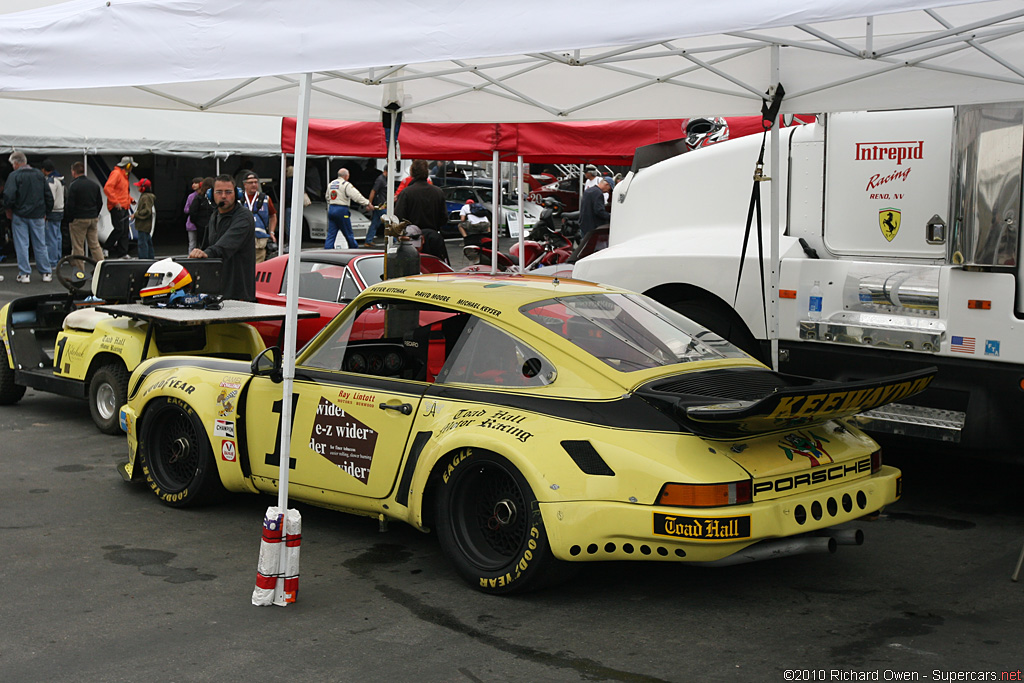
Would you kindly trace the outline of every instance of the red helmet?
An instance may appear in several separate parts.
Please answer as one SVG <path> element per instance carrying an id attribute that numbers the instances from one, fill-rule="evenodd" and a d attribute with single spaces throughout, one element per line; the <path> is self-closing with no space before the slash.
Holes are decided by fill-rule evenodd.
<path id="1" fill-rule="evenodd" d="M 143 192 L 150 191 L 152 187 L 151 180 L 143 178 L 134 184 Z"/>
<path id="2" fill-rule="evenodd" d="M 471 199 L 467 199 L 466 202 L 466 204 L 471 204 L 475 203 L 475 200 Z"/>

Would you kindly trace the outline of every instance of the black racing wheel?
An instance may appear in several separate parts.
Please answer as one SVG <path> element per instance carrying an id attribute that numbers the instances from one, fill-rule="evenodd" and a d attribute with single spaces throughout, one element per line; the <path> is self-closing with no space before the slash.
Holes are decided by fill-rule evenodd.
<path id="1" fill-rule="evenodd" d="M 91 280 L 98 261 L 83 255 L 68 255 L 60 259 L 54 268 L 54 272 L 59 283 L 63 286 L 72 294 L 91 294 Z"/>
<path id="2" fill-rule="evenodd" d="M 435 513 L 435 526 L 442 549 L 464 580 L 477 589 L 490 594 L 508 594 L 534 590 L 565 579 L 575 571 L 575 566 L 553 557 L 536 499 L 528 482 L 508 459 L 487 451 L 465 448 L 451 453 L 441 460 L 442 471 L 448 475 L 439 479 Z"/>
<path id="3" fill-rule="evenodd" d="M 156 399 L 145 410 L 139 432 L 139 455 L 145 478 L 153 491 L 165 504 L 174 507 L 188 507 L 214 502 L 222 496 L 224 490 L 203 423 L 192 407 L 176 399 L 162 397 Z"/>

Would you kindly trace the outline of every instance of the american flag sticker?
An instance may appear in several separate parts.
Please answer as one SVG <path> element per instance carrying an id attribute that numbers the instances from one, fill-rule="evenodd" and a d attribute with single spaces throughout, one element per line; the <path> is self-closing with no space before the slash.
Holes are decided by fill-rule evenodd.
<path id="1" fill-rule="evenodd" d="M 971 354 L 975 354 L 975 348 L 976 338 L 972 337 L 956 336 L 951 336 L 951 352 L 957 352 Z"/>

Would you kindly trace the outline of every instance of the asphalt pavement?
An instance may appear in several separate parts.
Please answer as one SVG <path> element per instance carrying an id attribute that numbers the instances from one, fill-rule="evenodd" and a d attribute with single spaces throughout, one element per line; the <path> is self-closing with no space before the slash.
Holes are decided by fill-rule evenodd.
<path id="1" fill-rule="evenodd" d="M 510 598 L 487 597 L 460 582 L 432 536 L 398 523 L 381 533 L 375 520 L 301 505 L 303 536 L 299 601 L 287 608 L 251 606 L 263 513 L 275 498 L 237 494 L 218 506 L 193 510 L 165 508 L 144 485 L 124 483 L 114 469 L 126 456 L 126 440 L 97 432 L 85 402 L 30 390 L 17 405 L 0 407 L 0 493 L 3 597 L 0 601 L 0 681 L 420 681 L 521 682 L 603 681 L 970 680 L 1019 680 L 1024 663 L 1024 584 L 1009 581 L 1024 540 L 1024 468 L 905 440 L 885 443 L 886 461 L 904 469 L 904 498 L 875 520 L 859 523 L 867 538 L 861 547 L 841 546 L 835 555 L 808 555 L 715 569 L 653 562 L 587 564 L 573 582 L 538 593 Z M 9 276 L 0 286 L 0 300 L 58 289 L 57 283 L 20 285 Z M 11 275 L 12 266 L 0 263 L 0 274 Z"/>

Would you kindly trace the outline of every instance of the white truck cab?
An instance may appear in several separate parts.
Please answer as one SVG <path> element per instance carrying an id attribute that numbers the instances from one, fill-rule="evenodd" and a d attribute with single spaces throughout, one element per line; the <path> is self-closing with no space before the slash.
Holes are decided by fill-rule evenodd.
<path id="1" fill-rule="evenodd" d="M 1024 144 L 1024 102 L 934 109 L 829 114 L 814 123 L 781 130 L 779 187 L 781 228 L 778 296 L 780 371 L 846 381 L 933 366 L 941 369 L 931 389 L 905 405 L 896 404 L 872 413 L 869 428 L 953 442 L 976 448 L 1005 449 L 1015 442 L 1014 420 L 1024 410 L 1024 280 L 1019 272 L 1022 151 Z M 761 356 L 770 325 L 762 302 L 756 235 L 751 235 L 739 288 L 737 281 L 753 173 L 762 136 L 747 136 L 683 154 L 630 174 L 615 188 L 609 248 L 577 263 L 573 276 L 645 292 Z M 769 240 L 770 183 L 762 182 L 764 245 Z M 810 310 L 811 291 L 817 282 L 821 298 L 821 312 Z M 771 268 L 765 246 L 764 268 Z"/>

